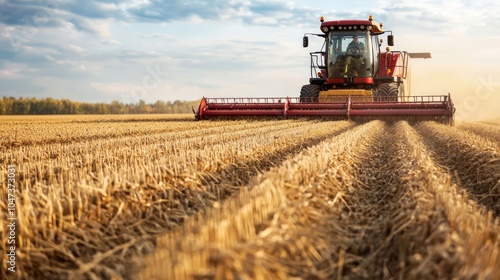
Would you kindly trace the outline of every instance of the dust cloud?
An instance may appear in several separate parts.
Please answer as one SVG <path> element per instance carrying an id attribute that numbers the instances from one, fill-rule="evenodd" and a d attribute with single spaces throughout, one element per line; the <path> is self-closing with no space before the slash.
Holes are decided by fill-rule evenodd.
<path id="1" fill-rule="evenodd" d="M 458 67 L 455 69 L 446 68 L 440 69 L 436 68 L 430 69 L 421 63 L 416 63 L 412 65 L 412 95 L 446 95 L 450 93 L 453 102 L 456 108 L 455 119 L 458 121 L 473 121 L 496 120 L 500 120 L 500 109 L 498 105 L 500 102 L 500 78 L 493 69 L 485 69 L 481 71 L 467 71 L 468 67 Z"/>

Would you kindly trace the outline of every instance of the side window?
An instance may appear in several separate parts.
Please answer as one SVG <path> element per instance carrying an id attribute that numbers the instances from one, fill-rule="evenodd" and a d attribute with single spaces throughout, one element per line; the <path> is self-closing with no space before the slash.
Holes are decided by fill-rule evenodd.
<path id="1" fill-rule="evenodd" d="M 336 55 L 337 49 L 337 40 L 338 42 L 337 37 L 336 39 L 335 37 L 331 39 L 329 47 L 329 54 L 333 57 L 337 56 Z"/>
<path id="2" fill-rule="evenodd" d="M 368 38 L 364 36 L 362 37 L 361 38 L 362 42 L 366 45 L 365 46 L 368 44 L 367 39 Z"/>
<path id="3" fill-rule="evenodd" d="M 372 37 L 373 55 L 374 71 L 378 71 L 376 70 L 377 68 L 378 70 L 380 57 L 379 58 L 380 49 L 378 36 L 372 36 L 371 39 Z"/>
<path id="4" fill-rule="evenodd" d="M 349 44 L 352 41 L 352 37 L 350 36 L 343 36 L 342 39 L 342 51 L 346 51 Z"/>
<path id="5" fill-rule="evenodd" d="M 376 56 L 379 52 L 379 43 L 378 36 L 372 36 L 372 44 L 374 49 L 374 53 Z"/>

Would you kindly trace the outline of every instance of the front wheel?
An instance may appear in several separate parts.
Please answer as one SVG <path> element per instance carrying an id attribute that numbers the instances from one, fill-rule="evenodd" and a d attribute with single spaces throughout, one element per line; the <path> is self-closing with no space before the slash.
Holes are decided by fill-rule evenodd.
<path id="1" fill-rule="evenodd" d="M 383 102 L 386 101 L 397 101 L 398 99 L 398 87 L 396 84 L 392 83 L 385 83 L 379 85 L 374 95 L 375 97 L 375 101 Z"/>
<path id="2" fill-rule="evenodd" d="M 311 84 L 306 85 L 302 86 L 300 93 L 300 102 L 318 102 L 319 96 L 319 94 L 321 90 L 321 85 Z"/>

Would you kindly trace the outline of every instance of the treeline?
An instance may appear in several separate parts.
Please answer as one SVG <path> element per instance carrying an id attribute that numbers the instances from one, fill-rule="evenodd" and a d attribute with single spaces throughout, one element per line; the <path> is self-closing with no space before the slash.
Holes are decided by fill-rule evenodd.
<path id="1" fill-rule="evenodd" d="M 61 99 L 45 98 L 41 99 L 33 98 L 25 98 L 3 97 L 0 101 L 0 115 L 23 115 L 56 114 L 160 114 L 171 113 L 175 114 L 188 113 L 192 113 L 192 107 L 196 110 L 200 101 L 163 101 L 159 100 L 151 104 L 146 103 L 144 100 L 140 100 L 136 103 L 126 104 L 116 100 L 109 103 L 93 103 L 77 102 L 66 99 Z"/>

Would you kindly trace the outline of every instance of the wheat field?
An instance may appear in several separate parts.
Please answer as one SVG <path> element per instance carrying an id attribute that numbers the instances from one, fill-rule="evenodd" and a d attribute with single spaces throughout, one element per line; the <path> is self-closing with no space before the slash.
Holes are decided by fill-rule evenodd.
<path id="1" fill-rule="evenodd" d="M 430 121 L 413 124 L 405 122 L 387 123 L 379 120 L 363 123 L 344 121 L 301 119 L 289 120 L 243 120 L 193 121 L 190 115 L 124 115 L 112 116 L 2 116 L 0 127 L 0 180 L 3 186 L 0 192 L 0 250 L 5 261 L 1 263 L 1 279 L 492 279 L 500 279 L 500 121 L 482 122 L 464 122 L 449 126 Z M 9 270 L 9 254 L 11 240 L 15 240 L 15 273 Z M 15 231 L 9 230 L 9 214 L 17 217 Z"/>

